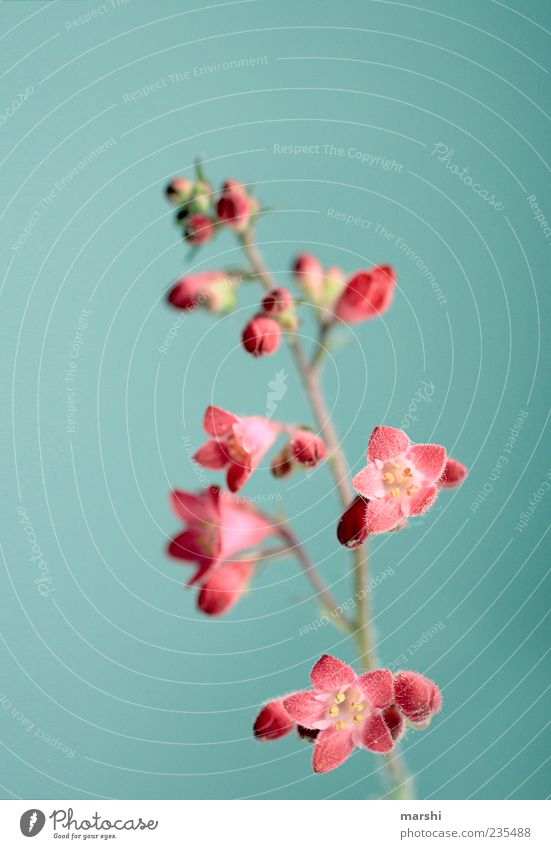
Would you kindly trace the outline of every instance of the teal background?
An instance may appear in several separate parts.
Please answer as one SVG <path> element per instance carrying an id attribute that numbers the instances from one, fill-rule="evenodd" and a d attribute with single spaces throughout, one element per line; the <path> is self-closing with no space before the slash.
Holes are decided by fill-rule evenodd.
<path id="1" fill-rule="evenodd" d="M 239 332 L 260 297 L 253 285 L 241 291 L 238 311 L 220 321 L 200 312 L 186 319 L 165 355 L 158 351 L 178 315 L 162 301 L 167 286 L 189 265 L 162 190 L 172 174 L 188 174 L 199 151 L 216 186 L 229 175 L 255 184 L 257 195 L 275 211 L 258 224 L 258 237 L 270 266 L 284 283 L 294 254 L 304 248 L 349 271 L 383 261 L 396 266 L 399 284 L 394 305 L 384 318 L 341 332 L 324 383 L 352 470 L 360 469 L 371 428 L 382 421 L 399 427 L 424 380 L 435 385 L 430 402 L 421 402 L 408 432 L 414 441 L 440 441 L 472 470 L 463 488 L 442 494 L 433 510 L 399 534 L 378 536 L 370 548 L 373 575 L 392 569 L 372 594 L 381 663 L 408 666 L 433 677 L 443 688 L 445 708 L 426 733 L 409 733 L 402 747 L 421 798 L 545 798 L 549 790 L 547 521 L 551 497 L 545 490 L 524 529 L 514 530 L 551 468 L 544 441 L 549 395 L 549 253 L 551 242 L 535 221 L 526 198 L 533 194 L 549 217 L 549 3 L 425 1 L 422 8 L 396 2 L 289 0 L 204 4 L 201 0 L 111 3 L 89 23 L 68 29 L 65 22 L 101 6 L 100 2 L 4 2 L 0 8 L 0 115 L 28 85 L 34 92 L 1 127 L 2 468 L 1 793 L 7 798 L 367 798 L 380 792 L 380 760 L 360 752 L 333 774 L 313 776 L 307 747 L 293 737 L 260 746 L 249 730 L 259 703 L 305 685 L 311 664 L 325 651 L 355 662 L 355 648 L 329 626 L 298 634 L 318 617 L 309 586 L 291 558 L 262 567 L 245 599 L 224 619 L 212 622 L 196 613 L 194 594 L 181 589 L 189 571 L 164 557 L 164 541 L 179 527 L 166 504 L 170 487 L 199 488 L 188 452 L 201 443 L 201 412 L 210 401 L 240 413 L 264 413 L 269 381 L 284 368 L 288 390 L 277 409 L 278 419 L 311 421 L 287 352 L 255 362 L 239 348 Z M 278 483 L 261 469 L 243 492 L 284 506 L 335 595 L 344 601 L 352 595 L 349 557 L 334 539 L 339 507 L 328 470 Z M 76 364 L 76 432 L 66 434 L 66 371 L 81 310 L 91 310 Z M 430 154 L 438 142 L 454 150 L 453 158 L 505 205 L 493 209 Z M 193 267 L 210 268 L 240 262 L 234 242 L 226 232 L 198 254 Z M 48 567 L 48 595 L 38 592 L 36 567 L 17 510 L 24 507 Z M 198 66 L 208 71 L 129 103 L 124 94 Z M 110 137 L 113 144 L 57 192 L 55 182 Z M 359 162 L 345 154 L 351 147 L 401 163 L 395 171 Z M 446 299 L 440 303 L 421 269 L 395 243 L 400 237 L 431 271 Z M 12 248 L 43 196 L 55 191 L 20 251 Z M 517 418 L 527 412 L 506 464 L 491 477 Z M 274 153 L 274 145 L 320 145 L 320 152 L 296 156 Z M 263 56 L 266 63 L 223 71 L 208 65 Z M 369 228 L 330 219 L 329 208 L 372 222 Z M 323 144 L 344 148 L 345 156 L 324 154 Z M 307 343 L 313 327 L 306 321 L 301 330 Z"/>

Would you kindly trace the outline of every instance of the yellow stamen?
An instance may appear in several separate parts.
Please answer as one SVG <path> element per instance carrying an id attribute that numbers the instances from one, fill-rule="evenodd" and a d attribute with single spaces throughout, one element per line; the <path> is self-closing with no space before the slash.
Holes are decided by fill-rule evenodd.
<path id="1" fill-rule="evenodd" d="M 412 474 L 411 468 L 407 467 L 403 469 L 403 475 L 406 477 L 410 477 Z"/>
<path id="2" fill-rule="evenodd" d="M 337 731 L 341 731 L 345 729 L 346 728 L 346 724 L 345 722 L 341 720 L 336 723 L 335 727 Z"/>
<path id="3" fill-rule="evenodd" d="M 345 699 L 346 697 L 344 693 L 339 693 L 335 698 L 335 702 L 338 704 L 342 703 Z"/>
<path id="4" fill-rule="evenodd" d="M 395 479 L 393 474 L 389 472 L 386 472 L 383 476 L 385 481 L 390 484 L 394 482 Z"/>
<path id="5" fill-rule="evenodd" d="M 353 719 L 353 723 L 358 724 L 363 721 L 364 717 L 361 715 L 354 715 Z"/>
<path id="6" fill-rule="evenodd" d="M 407 495 L 410 496 L 414 494 L 414 493 L 418 491 L 418 487 L 412 485 L 407 488 Z"/>
<path id="7" fill-rule="evenodd" d="M 355 704 L 351 705 L 352 710 L 358 711 L 362 711 L 364 709 L 364 705 L 361 703 L 357 703 L 359 704 Z"/>
<path id="8" fill-rule="evenodd" d="M 339 708 L 336 706 L 332 706 L 329 711 L 330 716 L 335 717 L 339 715 Z"/>
<path id="9" fill-rule="evenodd" d="M 400 493 L 400 489 L 397 487 L 393 487 L 390 491 L 390 495 L 394 498 L 399 497 Z"/>

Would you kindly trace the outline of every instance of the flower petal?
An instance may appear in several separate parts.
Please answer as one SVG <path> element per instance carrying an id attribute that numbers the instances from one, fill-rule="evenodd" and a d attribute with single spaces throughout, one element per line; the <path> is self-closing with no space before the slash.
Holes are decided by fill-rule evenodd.
<path id="1" fill-rule="evenodd" d="M 193 456 L 195 462 L 207 469 L 216 470 L 223 469 L 227 464 L 229 459 L 223 447 L 218 441 L 212 439 L 204 443 Z"/>
<path id="2" fill-rule="evenodd" d="M 434 485 L 422 489 L 412 497 L 409 503 L 409 510 L 411 516 L 420 515 L 432 506 L 438 494 L 438 488 Z"/>
<path id="3" fill-rule="evenodd" d="M 387 669 L 379 669 L 359 676 L 358 682 L 362 690 L 373 708 L 384 709 L 390 706 L 394 698 L 393 677 L 391 671 Z"/>
<path id="4" fill-rule="evenodd" d="M 409 448 L 410 444 L 409 436 L 401 430 L 386 426 L 377 426 L 373 431 L 370 438 L 368 446 L 367 458 L 372 461 L 378 459 L 382 461 L 386 461 L 403 453 Z"/>
<path id="5" fill-rule="evenodd" d="M 366 510 L 367 502 L 362 496 L 358 495 L 344 512 L 339 521 L 337 528 L 337 536 L 340 543 L 350 548 L 356 548 L 364 542 L 368 535 L 366 524 Z"/>
<path id="6" fill-rule="evenodd" d="M 460 485 L 467 475 L 467 467 L 459 461 L 453 458 L 448 458 L 443 473 L 438 482 L 441 487 L 446 488 L 451 488 Z"/>
<path id="7" fill-rule="evenodd" d="M 385 489 L 381 477 L 381 471 L 373 464 L 369 464 L 358 473 L 353 479 L 352 484 L 355 490 L 367 499 L 376 498 L 382 498 L 385 494 Z"/>
<path id="8" fill-rule="evenodd" d="M 412 461 L 417 471 L 423 475 L 429 484 L 439 479 L 444 470 L 446 462 L 446 451 L 443 446 L 431 444 L 414 445 L 409 449 L 408 456 Z"/>
<path id="9" fill-rule="evenodd" d="M 315 742 L 313 753 L 313 768 L 316 773 L 325 773 L 341 765 L 350 755 L 354 749 L 354 745 L 351 732 L 346 730 L 340 731 L 336 731 L 332 728 L 320 732 Z"/>
<path id="10" fill-rule="evenodd" d="M 246 588 L 254 570 L 254 562 L 249 560 L 226 564 L 212 573 L 204 583 L 198 597 L 197 605 L 199 610 L 208 615 L 218 616 L 226 612 L 235 605 Z"/>
<path id="11" fill-rule="evenodd" d="M 274 740 L 286 735 L 294 728 L 295 724 L 286 711 L 281 700 L 274 700 L 263 706 L 255 721 L 253 729 L 255 737 L 260 740 Z"/>
<path id="12" fill-rule="evenodd" d="M 362 741 L 364 746 L 372 751 L 380 753 L 385 753 L 391 750 L 394 745 L 393 739 L 389 729 L 384 721 L 382 716 L 378 714 L 371 714 L 362 725 Z"/>
<path id="13" fill-rule="evenodd" d="M 210 504 L 203 494 L 197 495 L 180 490 L 175 490 L 170 493 L 170 502 L 172 509 L 177 516 L 185 522 L 193 524 L 199 521 L 212 520 Z"/>
<path id="14" fill-rule="evenodd" d="M 232 462 L 227 471 L 227 483 L 228 487 L 231 492 L 236 492 L 243 487 L 251 475 L 253 470 L 251 466 L 247 466 Z"/>
<path id="15" fill-rule="evenodd" d="M 386 498 L 369 501 L 366 510 L 366 526 L 369 534 L 373 534 L 385 532 L 392 530 L 403 521 L 403 516 L 401 508 L 401 503 L 399 499 Z"/>
<path id="16" fill-rule="evenodd" d="M 201 554 L 197 541 L 197 533 L 194 531 L 186 530 L 172 539 L 168 545 L 167 552 L 171 557 L 187 561 L 196 562 Z"/>
<path id="17" fill-rule="evenodd" d="M 307 728 L 313 728 L 315 723 L 321 720 L 326 711 L 326 705 L 318 699 L 317 700 L 315 691 L 301 691 L 285 697 L 282 701 L 284 707 L 291 719 Z"/>
<path id="18" fill-rule="evenodd" d="M 387 726 L 394 741 L 400 739 L 405 729 L 405 723 L 402 715 L 396 705 L 392 705 L 383 712 L 383 717 L 384 721 Z"/>
<path id="19" fill-rule="evenodd" d="M 218 439 L 222 439 L 230 433 L 233 425 L 240 420 L 231 413 L 215 406 L 210 405 L 205 412 L 203 425 L 207 434 Z"/>
<path id="20" fill-rule="evenodd" d="M 322 656 L 312 669 L 310 677 L 313 687 L 317 690 L 324 691 L 335 690 L 353 683 L 356 681 L 356 674 L 352 668 L 340 660 L 327 654 Z"/>

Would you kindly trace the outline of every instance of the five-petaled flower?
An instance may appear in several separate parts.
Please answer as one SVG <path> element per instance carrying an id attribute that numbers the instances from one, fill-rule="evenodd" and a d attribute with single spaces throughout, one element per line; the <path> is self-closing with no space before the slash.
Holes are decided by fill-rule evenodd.
<path id="1" fill-rule="evenodd" d="M 276 739 L 286 734 L 295 726 L 301 737 L 308 736 L 315 742 L 313 753 L 313 768 L 316 773 L 324 773 L 341 765 L 352 753 L 357 746 L 378 753 L 388 753 L 402 734 L 407 720 L 415 727 L 424 729 L 441 706 L 441 695 L 437 686 L 427 678 L 415 672 L 398 672 L 394 679 L 390 669 L 379 669 L 359 675 L 347 664 L 329 655 L 323 655 L 311 671 L 312 690 L 294 693 L 281 699 L 270 702 L 262 708 L 254 724 L 254 735 L 260 739 Z"/>
<path id="2" fill-rule="evenodd" d="M 369 440 L 367 453 L 368 465 L 353 478 L 354 489 L 366 500 L 365 513 L 365 528 L 368 534 L 386 532 L 403 526 L 410 516 L 416 516 L 427 510 L 433 503 L 438 493 L 438 483 L 444 470 L 446 461 L 446 451 L 444 447 L 432 444 L 413 445 L 403 431 L 388 426 L 379 426 L 374 429 Z"/>
<path id="3" fill-rule="evenodd" d="M 208 406 L 204 418 L 204 429 L 211 438 L 194 455 L 195 461 L 204 467 L 213 470 L 227 469 L 227 484 L 230 491 L 236 492 L 244 485 L 254 470 L 275 441 L 280 429 L 277 424 L 261 416 L 238 417 L 231 413 L 215 406 Z"/>
<path id="4" fill-rule="evenodd" d="M 174 537 L 168 545 L 168 554 L 177 559 L 195 563 L 196 570 L 188 582 L 188 586 L 201 585 L 200 599 L 200 608 L 207 613 L 221 613 L 235 602 L 247 584 L 254 566 L 254 561 L 243 557 L 242 552 L 254 549 L 273 532 L 273 525 L 267 518 L 233 495 L 212 486 L 198 494 L 175 489 L 171 494 L 171 505 L 175 513 L 185 524 L 185 529 Z M 237 559 L 233 559 L 236 554 L 242 555 Z"/>

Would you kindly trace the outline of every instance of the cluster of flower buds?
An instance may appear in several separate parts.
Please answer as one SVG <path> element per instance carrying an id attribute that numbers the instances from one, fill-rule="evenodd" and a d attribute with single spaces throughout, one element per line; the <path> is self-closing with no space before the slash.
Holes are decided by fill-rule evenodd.
<path id="1" fill-rule="evenodd" d="M 308 468 L 312 468 L 318 465 L 326 456 L 326 447 L 323 439 L 311 431 L 304 428 L 294 429 L 289 440 L 275 456 L 272 460 L 271 470 L 274 477 L 281 478 L 289 476 L 297 465 Z"/>
<path id="2" fill-rule="evenodd" d="M 327 772 L 341 765 L 352 753 L 356 747 L 383 754 L 389 752 L 404 733 L 407 724 L 416 729 L 426 729 L 434 715 L 441 710 L 442 700 L 439 688 L 431 680 L 416 672 L 400 671 L 394 676 L 389 669 L 379 669 L 358 676 L 349 665 L 329 655 L 325 655 L 314 665 L 310 676 L 313 689 L 292 694 L 265 704 L 254 722 L 254 736 L 260 740 L 275 740 L 296 729 L 300 737 L 314 743 L 313 756 L 313 770 L 317 773 Z"/>
<path id="3" fill-rule="evenodd" d="M 342 515 L 337 528 L 338 540 L 345 546 L 355 548 L 362 544 L 370 534 L 382 533 L 403 528 L 410 517 L 422 514 L 434 503 L 440 489 L 457 487 L 467 475 L 467 468 L 457 460 L 447 457 L 445 448 L 432 444 L 413 445 L 403 431 L 385 426 L 379 426 L 374 429 L 369 441 L 367 453 L 368 465 L 356 475 L 352 483 L 358 494 Z"/>
<path id="4" fill-rule="evenodd" d="M 176 177 L 167 185 L 166 192 L 168 200 L 179 208 L 175 219 L 183 229 L 183 236 L 189 244 L 199 246 L 211 240 L 219 227 L 223 225 L 240 232 L 248 227 L 258 209 L 257 201 L 247 192 L 242 184 L 235 180 L 227 180 L 223 185 L 218 199 L 214 198 L 213 189 L 205 179 L 200 163 L 197 164 L 197 178 L 193 180 L 182 177 Z"/>
<path id="5" fill-rule="evenodd" d="M 335 266 L 324 269 L 320 261 L 311 254 L 303 253 L 297 257 L 293 269 L 296 282 L 310 302 L 319 309 L 320 320 L 325 323 L 336 320 L 351 324 L 358 323 L 379 316 L 389 308 L 393 299 L 396 281 L 394 271 L 390 266 L 382 265 L 357 272 L 347 279 L 341 269 Z"/>
<path id="6" fill-rule="evenodd" d="M 289 291 L 281 286 L 270 291 L 262 300 L 260 311 L 248 321 L 242 333 L 242 344 L 246 351 L 256 357 L 260 357 L 272 354 L 277 350 L 280 344 L 282 330 L 288 331 L 295 330 L 298 325 L 294 299 Z"/>

